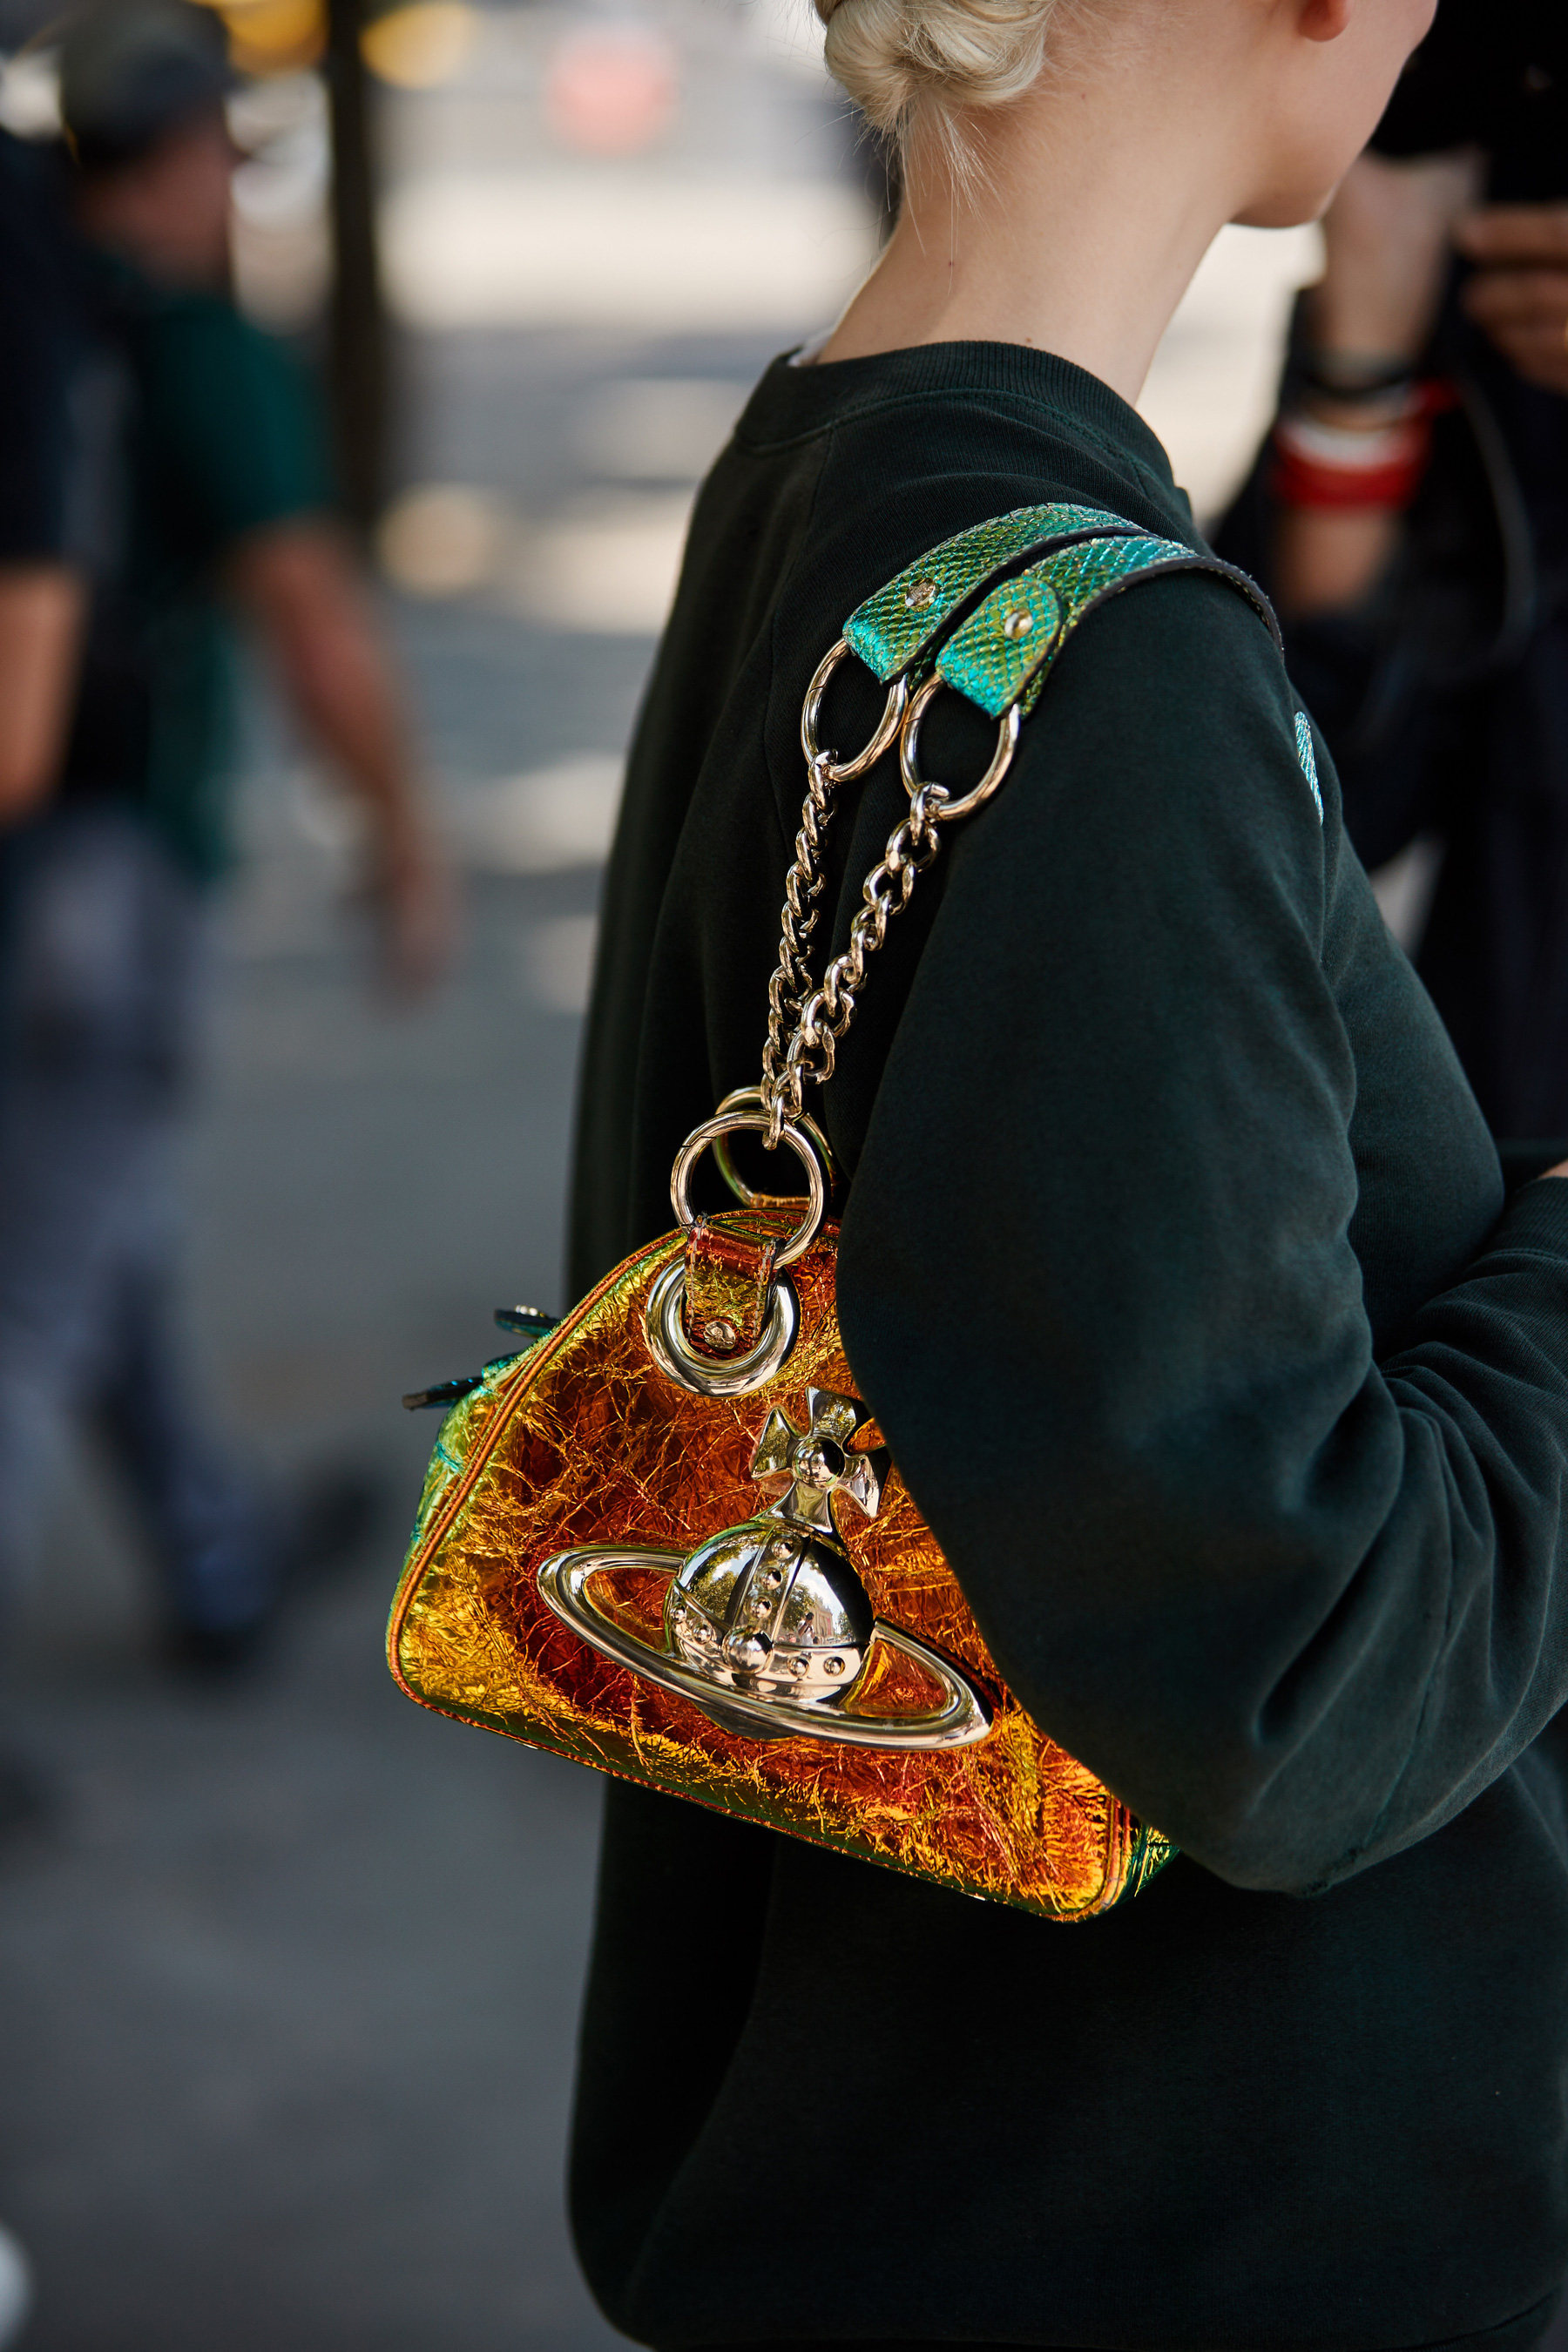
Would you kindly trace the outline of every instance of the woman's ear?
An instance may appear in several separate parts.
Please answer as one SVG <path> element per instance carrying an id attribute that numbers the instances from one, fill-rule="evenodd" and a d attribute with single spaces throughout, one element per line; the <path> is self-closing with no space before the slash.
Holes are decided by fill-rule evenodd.
<path id="1" fill-rule="evenodd" d="M 1348 28 L 1357 0 L 1300 0 L 1299 28 L 1305 37 L 1315 41 L 1325 42 L 1337 38 Z"/>

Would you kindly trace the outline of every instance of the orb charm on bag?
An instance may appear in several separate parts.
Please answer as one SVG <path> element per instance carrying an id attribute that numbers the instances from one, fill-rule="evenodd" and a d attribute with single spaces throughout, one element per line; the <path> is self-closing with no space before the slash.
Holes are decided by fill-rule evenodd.
<path id="1" fill-rule="evenodd" d="M 873 956 L 941 845 L 942 828 L 978 811 L 1005 781 L 1026 719 L 1064 644 L 1093 606 L 1138 579 L 1200 568 L 1227 579 L 1274 627 L 1270 609 L 1244 574 L 1097 509 L 1047 505 L 994 519 L 935 547 L 858 609 L 810 682 L 801 722 L 808 785 L 785 895 L 760 1087 L 732 1094 L 677 1154 L 670 1189 L 679 1229 L 632 1255 L 565 1318 L 530 1343 L 431 1399 L 455 1399 L 440 1433 L 389 1628 L 389 1663 L 403 1688 L 425 1705 L 626 1778 L 965 1892 L 1066 1920 L 1095 1916 L 1146 1884 L 1173 1850 L 1033 1722 L 1001 1679 L 952 1571 L 856 1390 L 837 1331 L 832 1158 L 803 1096 L 830 1077 Z M 821 839 L 835 796 L 896 745 L 910 806 L 865 885 L 847 947 L 814 982 L 809 953 L 822 903 Z M 960 794 L 919 775 L 920 730 L 933 697 L 952 687 L 999 722 L 996 750 L 980 782 Z M 827 681 L 853 656 L 889 690 L 872 740 L 844 762 L 816 740 Z M 739 1176 L 729 1146 L 746 1131 L 800 1161 L 805 1197 L 761 1195 Z M 706 1217 L 690 1205 L 691 1172 L 709 1148 L 741 1206 Z"/>

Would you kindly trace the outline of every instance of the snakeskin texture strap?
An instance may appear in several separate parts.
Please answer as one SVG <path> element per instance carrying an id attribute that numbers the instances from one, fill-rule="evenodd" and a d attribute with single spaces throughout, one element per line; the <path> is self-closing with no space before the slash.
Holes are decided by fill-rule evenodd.
<path id="1" fill-rule="evenodd" d="M 997 586 L 947 640 L 935 662 L 936 674 L 988 716 L 999 719 L 1015 701 L 1026 718 L 1031 713 L 1051 668 L 1072 631 L 1091 610 L 1138 578 L 1194 572 L 1215 573 L 1247 598 L 1283 650 L 1278 623 L 1268 601 L 1246 574 L 1211 556 L 1198 555 L 1180 542 L 1152 537 L 1099 538 L 1054 552 Z"/>
<path id="2" fill-rule="evenodd" d="M 884 686 L 917 665 L 961 604 L 991 577 L 1021 556 L 1073 533 L 1134 534 L 1137 528 L 1104 509 L 1058 503 L 1025 507 L 963 530 L 922 555 L 862 604 L 844 625 L 842 637 Z"/>

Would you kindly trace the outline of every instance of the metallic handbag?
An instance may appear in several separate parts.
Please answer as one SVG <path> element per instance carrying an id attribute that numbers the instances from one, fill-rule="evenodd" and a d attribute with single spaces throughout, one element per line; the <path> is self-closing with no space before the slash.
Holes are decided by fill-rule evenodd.
<path id="1" fill-rule="evenodd" d="M 476 1375 L 405 1402 L 447 1403 L 388 1629 L 392 1674 L 420 1704 L 616 1775 L 973 1895 L 1071 1921 L 1099 1915 L 1146 1885 L 1174 1850 L 1032 1720 L 1001 1680 L 956 1580 L 857 1390 L 837 1331 L 832 1156 L 802 1097 L 830 1077 L 875 950 L 941 846 L 942 829 L 981 808 L 1006 777 L 1025 721 L 1071 633 L 1098 603 L 1139 580 L 1194 569 L 1220 573 L 1275 625 L 1262 594 L 1238 572 L 1095 509 L 1055 505 L 1021 509 L 945 541 L 858 607 L 811 679 L 801 722 L 808 784 L 785 899 L 760 1087 L 733 1094 L 679 1148 L 670 1187 L 679 1229 L 632 1255 L 559 1325 L 523 1307 L 497 1314 L 528 1343 Z M 865 887 L 847 947 L 814 985 L 807 960 L 823 888 L 821 842 L 836 790 L 864 775 L 895 743 L 910 804 Z M 978 783 L 960 793 L 919 775 L 924 714 L 947 687 L 999 722 L 995 751 Z M 824 693 L 839 663 L 857 656 L 889 691 L 873 739 L 847 761 L 817 742 Z M 765 1197 L 745 1185 L 729 1146 L 743 1131 L 800 1160 L 805 1196 Z M 692 1170 L 710 1147 L 741 1207 L 704 1217 L 689 1202 Z"/>

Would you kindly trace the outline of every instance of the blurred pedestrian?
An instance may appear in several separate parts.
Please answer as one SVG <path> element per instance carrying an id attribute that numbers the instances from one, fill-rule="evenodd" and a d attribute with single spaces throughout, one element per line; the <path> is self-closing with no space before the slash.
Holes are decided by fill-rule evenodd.
<path id="1" fill-rule="evenodd" d="M 1335 751 L 1352 841 L 1374 868 L 1423 836 L 1442 861 L 1416 959 L 1495 1132 L 1511 1139 L 1568 1135 L 1568 15 L 1552 0 L 1446 0 L 1436 26 L 1326 216 L 1326 272 L 1301 302 L 1277 422 L 1263 459 L 1217 542 L 1274 590 L 1286 627 L 1292 670 Z"/>
<path id="2" fill-rule="evenodd" d="M 249 1653 L 273 1619 L 306 1529 L 226 1455 L 182 1360 L 173 1318 L 179 1208 L 173 1165 L 176 1118 L 190 1080 L 211 887 L 227 865 L 231 612 L 257 624 L 293 707 L 366 814 L 367 883 L 392 982 L 417 988 L 437 971 L 447 938 L 449 895 L 413 784 L 405 716 L 349 543 L 334 520 L 320 419 L 305 382 L 280 347 L 240 318 L 228 293 L 228 196 L 235 161 L 223 108 L 229 79 L 217 18 L 180 0 L 113 0 L 74 21 L 62 47 L 62 108 L 70 149 L 80 337 L 72 387 L 73 488 L 92 601 L 68 740 L 57 770 L 16 783 L 7 813 L 37 803 L 0 849 L 0 1582 L 12 1584 L 34 1541 L 51 1442 L 64 1422 L 90 1418 L 110 1444 L 159 1564 L 173 1644 L 199 1662 L 227 1663 Z"/>

